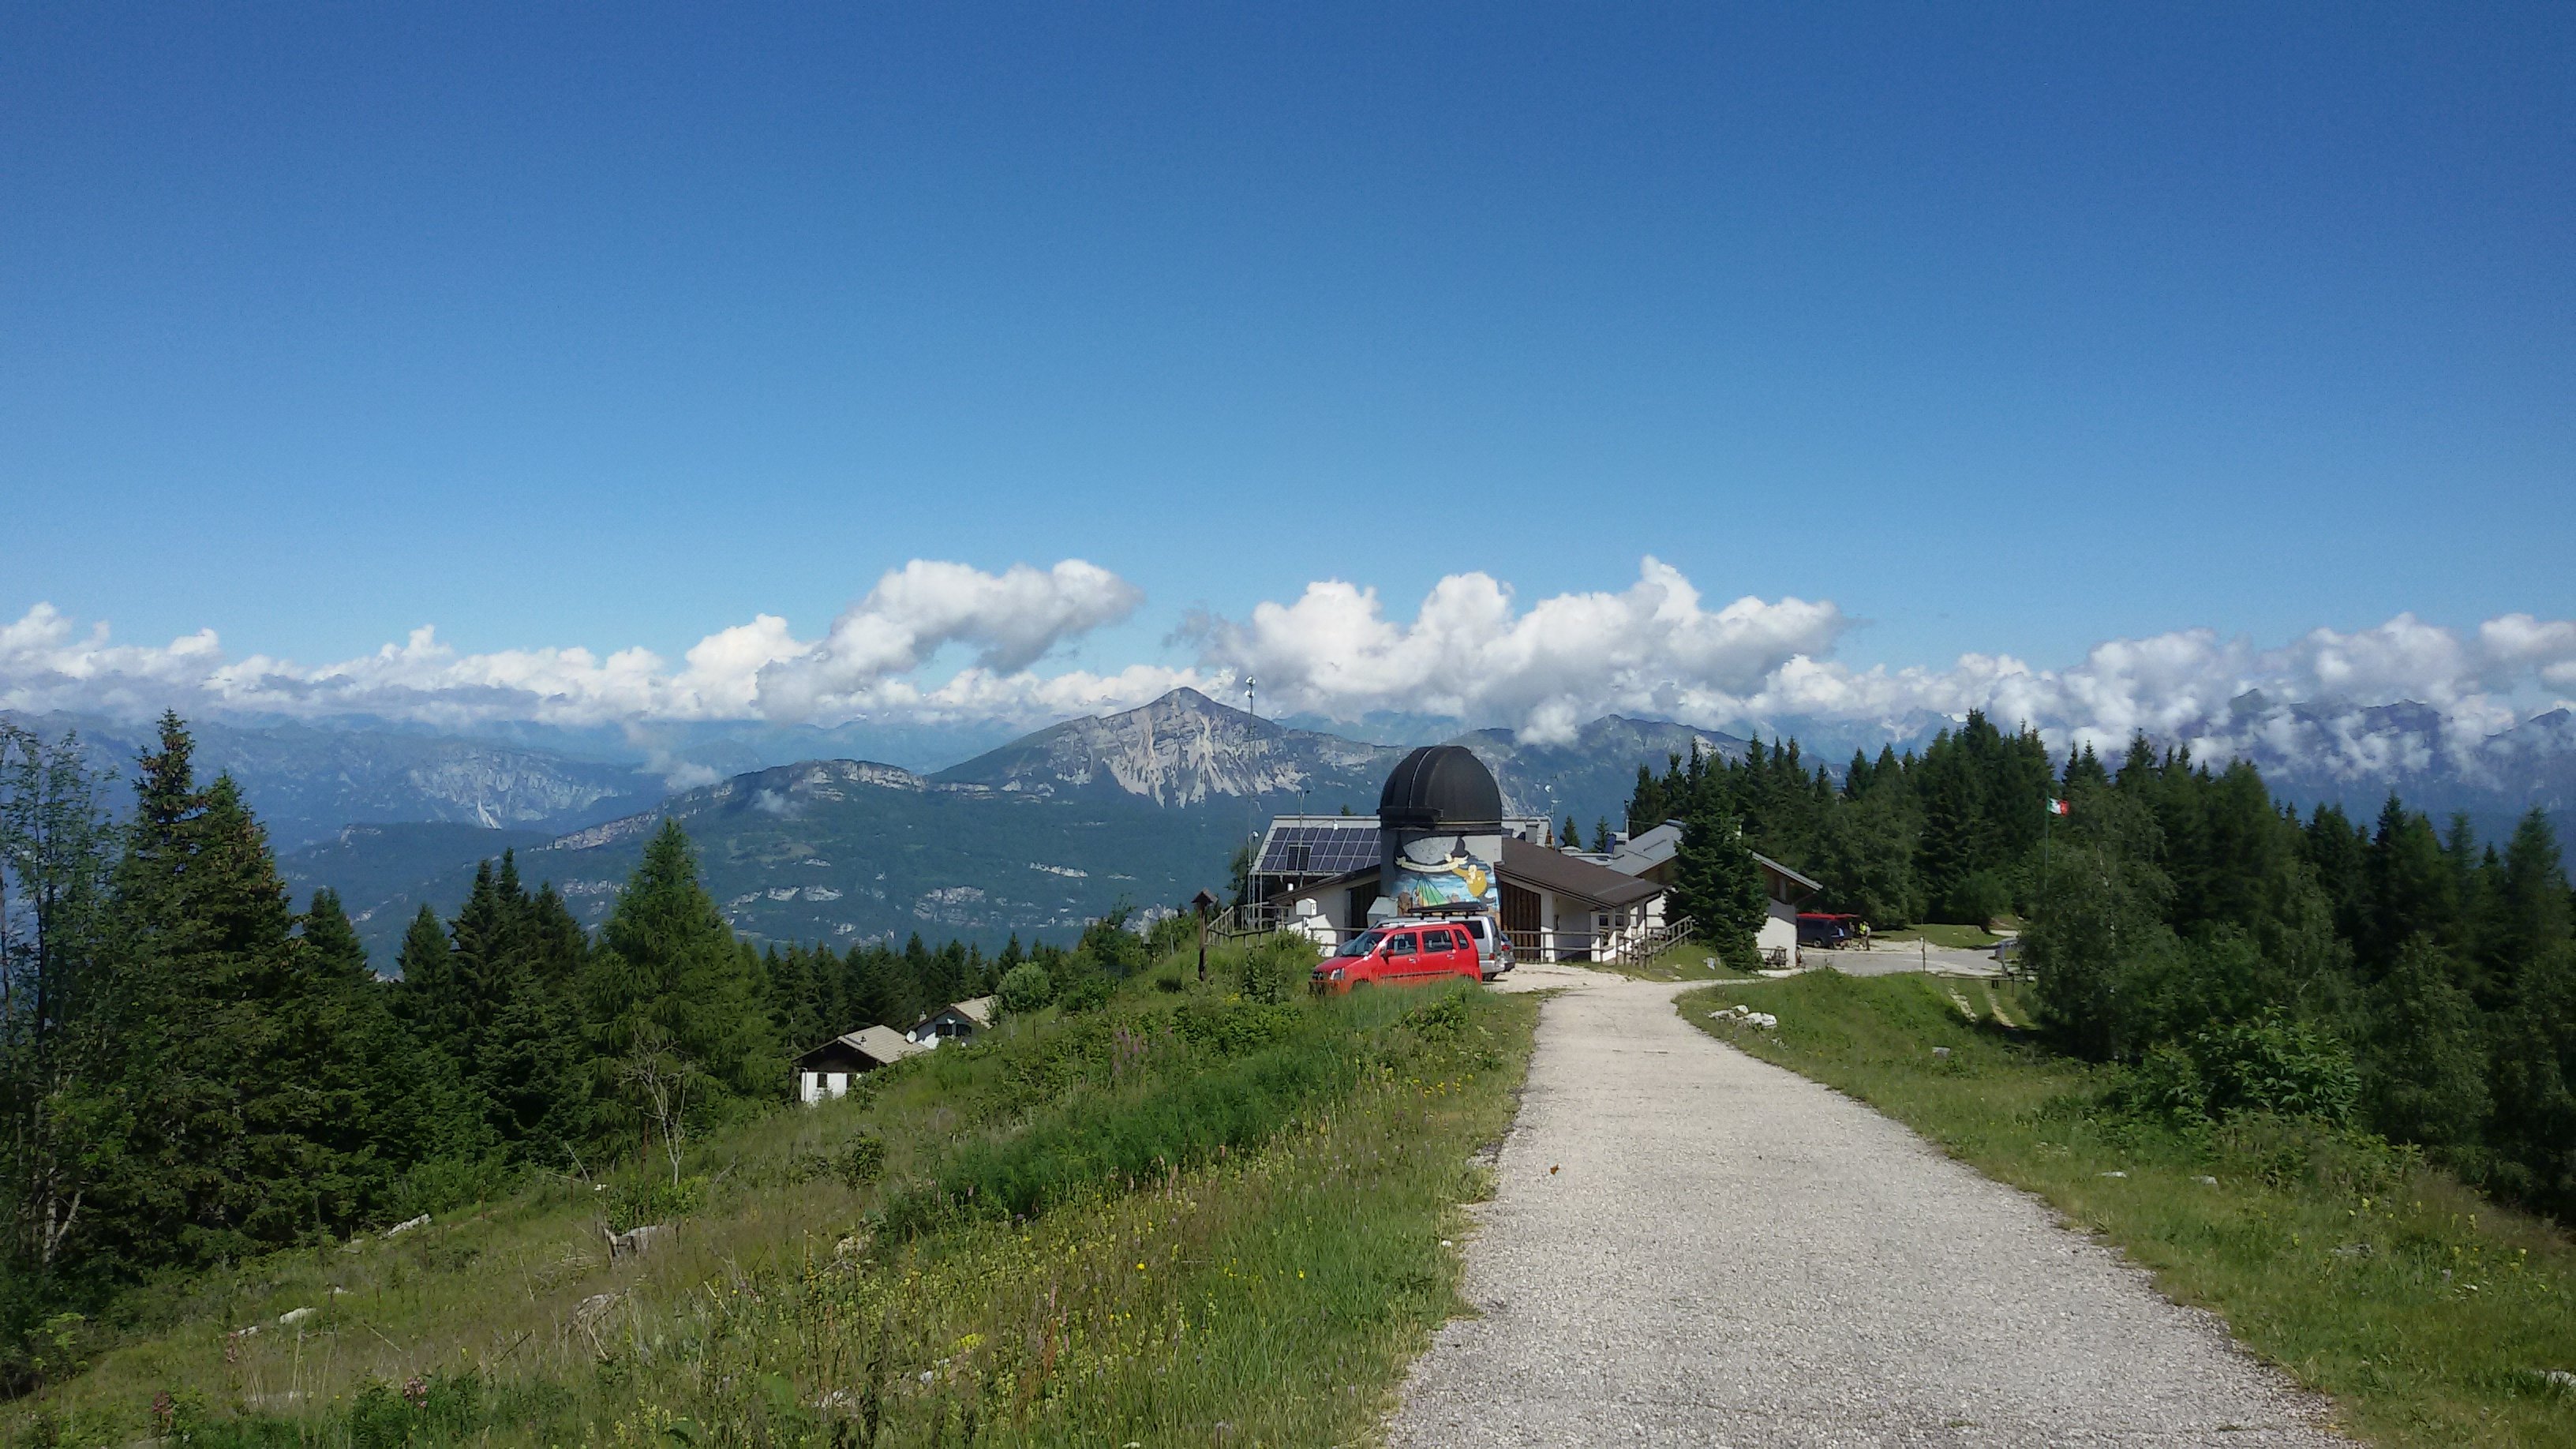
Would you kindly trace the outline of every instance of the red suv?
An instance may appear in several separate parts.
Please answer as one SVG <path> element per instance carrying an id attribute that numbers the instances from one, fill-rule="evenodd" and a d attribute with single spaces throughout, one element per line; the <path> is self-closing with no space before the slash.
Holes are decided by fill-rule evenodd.
<path id="1" fill-rule="evenodd" d="M 1316 990 L 1337 993 L 1370 984 L 1411 984 L 1461 978 L 1474 982 L 1483 978 L 1476 939 L 1463 927 L 1447 923 L 1403 923 L 1372 929 L 1356 937 L 1314 969 L 1312 984 Z"/>

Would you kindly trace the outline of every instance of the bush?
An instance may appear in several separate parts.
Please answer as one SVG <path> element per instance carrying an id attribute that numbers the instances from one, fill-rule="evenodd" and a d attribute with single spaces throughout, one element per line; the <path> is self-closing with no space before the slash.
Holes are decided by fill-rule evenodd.
<path id="1" fill-rule="evenodd" d="M 2126 1106 L 2145 1114 L 2181 1121 L 2206 1118 L 2208 1111 L 2208 1088 L 2191 1053 L 2174 1043 L 2164 1043 L 2150 1050 L 2125 1083 Z"/>
<path id="2" fill-rule="evenodd" d="M 1303 937 L 1275 933 L 1259 942 L 1248 952 L 1238 970 L 1239 990 L 1247 1001 L 1274 1004 L 1284 1002 L 1303 989 L 1319 957 L 1314 944 Z"/>
<path id="3" fill-rule="evenodd" d="M 2274 1011 L 2250 1022 L 2241 1022 L 2197 1033 L 2191 1040 L 2190 1056 L 2204 1085 L 2208 1112 L 2222 1117 L 2245 1112 L 2265 1112 L 2294 1117 L 2312 1117 L 2334 1125 L 2349 1121 L 2360 1093 L 2360 1078 L 2349 1051 L 2339 1039 Z"/>
<path id="4" fill-rule="evenodd" d="M 882 1141 L 872 1135 L 862 1133 L 855 1136 L 839 1155 L 835 1165 L 842 1180 L 852 1188 L 861 1187 L 876 1180 L 881 1173 L 886 1159 L 886 1150 Z"/>
<path id="5" fill-rule="evenodd" d="M 1150 961 L 1146 939 L 1128 927 L 1133 914 L 1132 907 L 1122 904 L 1086 927 L 1075 948 L 1076 956 L 1110 978 L 1124 978 L 1142 969 Z"/>
<path id="6" fill-rule="evenodd" d="M 639 1226 L 670 1222 L 693 1213 L 702 1207 L 708 1180 L 693 1175 L 676 1182 L 655 1179 L 640 1184 L 613 1186 L 606 1195 L 609 1231 L 620 1233 Z"/>
<path id="7" fill-rule="evenodd" d="M 1096 971 L 1077 973 L 1059 987 L 1055 1002 L 1065 1014 L 1078 1014 L 1097 1011 L 1106 1006 L 1114 995 L 1115 985 L 1110 978 Z"/>
<path id="8" fill-rule="evenodd" d="M 1042 1009 L 1055 999 L 1055 984 L 1044 968 L 1034 963 L 1025 963 L 1014 968 L 1001 979 L 997 990 L 998 1004 L 1005 1018 L 1026 1015 Z"/>
<path id="9" fill-rule="evenodd" d="M 1957 922 L 1985 927 L 2008 912 L 2012 905 L 2012 892 L 2009 880 L 1999 872 L 1988 870 L 1974 873 L 1959 882 L 1951 891 L 1946 914 Z"/>

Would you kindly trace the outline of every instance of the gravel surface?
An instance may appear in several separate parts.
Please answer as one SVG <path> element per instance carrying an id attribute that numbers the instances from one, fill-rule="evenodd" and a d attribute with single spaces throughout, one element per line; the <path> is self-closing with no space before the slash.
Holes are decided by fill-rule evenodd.
<path id="1" fill-rule="evenodd" d="M 1681 987 L 1550 968 L 1512 984 L 1569 986 L 1546 1005 L 1523 1107 L 1500 1156 L 1498 1192 L 1467 1248 L 1468 1295 L 1482 1316 L 1452 1321 L 1413 1370 L 1388 1433 L 1391 1445 L 2347 1445 L 2323 1428 L 2324 1405 L 2235 1348 L 2216 1319 L 2165 1301 L 2137 1268 L 2056 1223 L 2043 1204 L 1953 1162 L 1902 1127 L 1841 1095 L 1726 1047 L 1681 1021 L 1668 1003 Z"/>

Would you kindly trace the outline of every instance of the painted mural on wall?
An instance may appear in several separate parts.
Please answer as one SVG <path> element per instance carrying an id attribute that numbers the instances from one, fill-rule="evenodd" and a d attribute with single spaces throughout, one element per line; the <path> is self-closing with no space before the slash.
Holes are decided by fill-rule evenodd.
<path id="1" fill-rule="evenodd" d="M 1432 836 L 1405 844 L 1397 856 L 1394 893 L 1398 911 L 1410 912 L 1438 907 L 1497 909 L 1497 874 L 1492 862 L 1482 859 L 1469 850 L 1464 836 Z"/>

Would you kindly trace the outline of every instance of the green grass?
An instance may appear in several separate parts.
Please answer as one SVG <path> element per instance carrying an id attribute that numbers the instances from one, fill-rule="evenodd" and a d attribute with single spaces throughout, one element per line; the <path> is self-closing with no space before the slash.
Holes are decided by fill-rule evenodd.
<path id="1" fill-rule="evenodd" d="M 1899 976 L 1860 979 L 1825 972 L 1685 993 L 1678 1003 L 1687 1020 L 1749 1051 L 1862 1099 L 1989 1175 L 2040 1194 L 2073 1226 L 2099 1235 L 2151 1270 L 2169 1297 L 2218 1312 L 2245 1346 L 2335 1399 L 2340 1422 L 2367 1441 L 2389 1445 L 2576 1445 L 2576 1394 L 2551 1388 L 2537 1371 L 2576 1371 L 2576 1244 L 2550 1224 L 2496 1207 L 2407 1152 L 2367 1138 L 2267 1116 L 2183 1131 L 2132 1117 L 2102 1105 L 2117 1072 L 2059 1059 L 1993 1022 L 1997 1005 L 2016 1023 L 2028 1018 L 1990 984 Z M 1721 1026 L 1708 1012 L 1739 1002 L 1779 1016 L 1777 1032 Z"/>
<path id="2" fill-rule="evenodd" d="M 1873 940 L 1882 943 L 1897 943 L 1921 940 L 1945 949 L 1982 950 L 1990 948 L 2003 938 L 1976 925 L 1926 923 L 1894 930 L 1873 933 Z"/>
<path id="3" fill-rule="evenodd" d="M 1162 991 L 1141 980 L 1102 1011 L 1067 1020 L 1050 1011 L 875 1075 L 848 1101 L 773 1114 L 695 1150 L 684 1170 L 705 1181 L 703 1204 L 652 1254 L 609 1263 L 600 1233 L 610 1193 L 559 1179 L 391 1240 L 270 1258 L 192 1283 L 162 1306 L 170 1325 L 109 1354 L 82 1377 L 0 1412 L 8 1441 L 120 1445 L 176 1430 L 189 1444 L 721 1443 L 1342 1444 L 1370 1432 L 1409 1362 L 1457 1300 L 1462 1205 L 1486 1191 L 1476 1151 L 1507 1128 L 1536 1017 L 1535 1002 L 1460 985 L 1263 1005 L 1220 986 Z M 295 1328 L 274 1318 L 305 1305 L 318 1311 Z"/>

